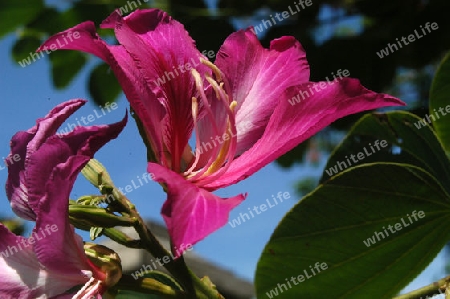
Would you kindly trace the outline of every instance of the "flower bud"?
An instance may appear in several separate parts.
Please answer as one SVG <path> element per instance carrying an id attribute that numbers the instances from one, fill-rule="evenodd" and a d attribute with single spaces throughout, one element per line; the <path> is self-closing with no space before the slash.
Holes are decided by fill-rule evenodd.
<path id="1" fill-rule="evenodd" d="M 114 286 L 120 279 L 122 276 L 122 271 L 121 260 L 118 254 L 112 250 L 102 245 L 91 243 L 86 242 L 84 245 L 85 254 L 89 259 L 99 270 L 105 274 L 105 276 L 102 280 L 105 286 L 108 287 Z"/>
<path id="2" fill-rule="evenodd" d="M 85 167 L 83 168 L 81 172 L 85 177 L 88 181 L 98 188 L 102 185 L 106 185 L 113 186 L 113 183 L 111 178 L 106 169 L 99 161 L 95 159 L 91 159 Z"/>
<path id="3" fill-rule="evenodd" d="M 105 209 L 94 206 L 82 205 L 69 205 L 69 216 L 72 218 L 81 220 L 85 224 L 95 227 L 103 227 L 126 226 L 133 226 L 136 221 L 134 218 L 129 218 L 125 217 L 117 216 L 109 212 Z"/>

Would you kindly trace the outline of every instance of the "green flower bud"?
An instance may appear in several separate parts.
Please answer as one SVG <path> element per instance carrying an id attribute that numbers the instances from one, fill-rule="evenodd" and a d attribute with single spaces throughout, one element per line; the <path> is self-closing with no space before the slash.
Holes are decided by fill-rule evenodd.
<path id="1" fill-rule="evenodd" d="M 69 217 L 77 220 L 79 219 L 83 224 L 88 225 L 95 227 L 104 227 L 127 226 L 133 226 L 137 221 L 133 218 L 129 218 L 125 217 L 117 216 L 111 213 L 105 209 L 94 206 L 84 205 L 69 205 Z"/>
<path id="2" fill-rule="evenodd" d="M 91 243 L 86 242 L 84 245 L 85 254 L 93 264 L 99 268 L 101 272 L 105 273 L 105 279 L 103 279 L 103 284 L 107 287 L 115 286 L 122 276 L 122 271 L 121 260 L 118 254 L 112 250 L 102 245 Z"/>
<path id="3" fill-rule="evenodd" d="M 113 183 L 111 178 L 106 169 L 99 161 L 95 159 L 91 159 L 88 163 L 82 170 L 81 172 L 89 182 L 98 188 L 99 188 L 103 185 L 106 185 L 113 186 Z"/>

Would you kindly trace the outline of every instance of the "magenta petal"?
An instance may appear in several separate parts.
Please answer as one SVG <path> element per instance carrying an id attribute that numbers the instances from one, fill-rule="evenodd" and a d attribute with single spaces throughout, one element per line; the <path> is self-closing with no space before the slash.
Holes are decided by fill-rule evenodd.
<path id="1" fill-rule="evenodd" d="M 72 156 L 81 156 L 86 164 L 97 150 L 111 139 L 116 138 L 126 124 L 127 114 L 121 122 L 106 126 L 77 127 L 73 132 L 59 136 L 55 135 L 57 129 L 72 113 L 86 102 L 81 100 L 71 100 L 57 106 L 45 117 L 37 121 L 37 125 L 25 132 L 19 132 L 11 140 L 11 157 L 19 155 L 20 161 L 8 165 L 8 179 L 6 185 L 6 193 L 13 209 L 16 214 L 28 220 L 35 220 L 37 207 L 40 200 L 45 194 L 45 186 L 48 181 L 54 167 L 60 163 L 64 163 Z"/>
<path id="2" fill-rule="evenodd" d="M 47 51 L 51 48 L 53 52 L 55 47 L 58 49 L 77 50 L 93 54 L 105 61 L 108 61 L 109 57 L 109 52 L 107 49 L 106 44 L 97 34 L 94 22 L 88 21 L 79 24 L 71 28 L 52 36 L 39 47 L 36 52 Z M 73 38 L 68 42 L 60 42 L 66 40 L 69 35 Z"/>
<path id="3" fill-rule="evenodd" d="M 199 62 L 203 56 L 196 48 L 194 42 L 181 23 L 174 20 L 165 12 L 155 9 L 139 10 L 122 19 L 117 13 L 113 13 L 102 25 L 110 28 L 114 25 L 116 37 L 135 61 L 137 67 L 135 71 L 140 71 L 155 95 L 167 111 L 168 118 L 163 122 L 164 142 L 170 154 L 173 163 L 172 168 L 177 171 L 181 170 L 179 162 L 193 129 L 192 110 L 192 97 L 197 96 L 197 90 L 190 69 L 194 68 L 201 73 L 205 73 L 208 69 Z"/>
<path id="4" fill-rule="evenodd" d="M 109 45 L 96 33 L 96 29 L 94 23 L 89 21 L 80 24 L 65 31 L 54 35 L 39 47 L 37 51 L 42 51 L 53 46 L 58 49 L 75 50 L 93 54 L 105 61 L 111 67 L 123 89 L 132 107 L 144 124 L 151 141 L 155 152 L 159 154 L 163 153 L 160 125 L 165 113 L 164 109 L 150 89 L 141 73 L 127 51 L 121 45 L 113 46 Z M 69 35 L 73 37 L 71 41 L 66 43 L 60 42 Z"/>
<path id="5" fill-rule="evenodd" d="M 224 199 L 196 186 L 188 181 L 178 174 L 159 165 L 154 163 L 149 163 L 148 168 L 148 172 L 153 173 L 156 181 L 167 184 L 168 189 L 167 194 L 167 199 L 162 208 L 162 214 L 168 228 L 174 248 L 174 254 L 179 249 L 188 245 L 193 245 L 226 224 L 229 216 L 229 212 L 246 198 L 247 194 L 243 194 L 230 198 Z"/>
<path id="6" fill-rule="evenodd" d="M 118 135 L 126 124 L 127 116 L 120 122 L 106 126 L 77 127 L 73 132 L 60 136 L 51 136 L 33 153 L 27 156 L 25 174 L 29 203 L 36 215 L 36 226 L 33 231 L 32 237 L 36 240 L 34 248 L 38 261 L 49 271 L 62 274 L 65 281 L 87 281 L 95 269 L 91 268 L 84 253 L 82 239 L 74 233 L 74 228 L 69 224 L 68 207 L 68 199 L 77 175 L 100 147 Z"/>
<path id="7" fill-rule="evenodd" d="M 0 268 L 2 269 L 0 272 L 0 298 L 29 298 L 31 294 L 31 286 L 34 285 L 38 278 L 40 267 L 31 246 L 23 246 L 19 243 L 26 240 L 26 238 L 15 235 L 11 232 L 2 224 L 0 224 L 0 237 L 2 241 L 0 243 Z"/>
<path id="8" fill-rule="evenodd" d="M 33 139 L 28 143 L 27 150 L 27 155 L 33 154 L 50 136 L 55 135 L 59 127 L 76 111 L 84 105 L 88 101 L 80 99 L 74 99 L 62 103 L 53 108 L 44 118 L 41 118 L 36 121 L 37 125 L 27 131 L 29 133 L 34 134 Z"/>
<path id="9" fill-rule="evenodd" d="M 38 207 L 39 202 L 44 196 L 46 192 L 46 184 L 50 184 L 53 169 L 60 164 L 64 165 L 72 157 L 77 156 L 84 162 L 71 170 L 78 174 L 84 166 L 93 156 L 97 150 L 112 139 L 116 138 L 126 124 L 127 116 L 125 116 L 123 120 L 112 125 L 108 125 L 85 127 L 78 127 L 73 131 L 59 137 L 55 135 L 47 139 L 45 143 L 35 152 L 27 157 L 25 173 L 26 184 L 28 193 L 28 202 L 31 208 L 35 211 Z M 67 179 L 65 184 L 71 189 L 74 182 Z M 66 194 L 67 201 L 69 194 Z"/>
<path id="10" fill-rule="evenodd" d="M 51 272 L 44 268 L 38 261 L 33 250 L 33 244 L 35 242 L 23 237 L 17 236 L 10 232 L 7 228 L 0 224 L 0 238 L 2 241 L 0 244 L 0 275 L 0 298 L 11 299 L 17 299 L 40 298 L 43 296 L 53 297 L 63 293 L 73 287 L 82 284 L 86 283 L 86 278 L 82 276 L 72 277 L 71 278 Z"/>
<path id="11" fill-rule="evenodd" d="M 85 100 L 75 99 L 60 104 L 54 108 L 43 118 L 37 120 L 35 126 L 25 132 L 19 132 L 15 134 L 11 140 L 11 151 L 8 157 L 8 179 L 6 185 L 6 192 L 12 208 L 17 215 L 28 220 L 35 220 L 35 213 L 29 208 L 28 191 L 25 183 L 26 178 L 23 172 L 27 166 L 29 157 L 44 143 L 46 139 L 55 134 L 57 130 L 65 120 L 79 108 L 87 102 Z"/>
<path id="12" fill-rule="evenodd" d="M 239 31 L 230 35 L 225 41 L 217 56 L 216 64 L 222 71 L 229 82 L 233 100 L 237 101 L 236 124 L 250 123 L 246 126 L 242 125 L 238 133 L 238 139 L 237 154 L 240 154 L 249 148 L 261 137 L 273 111 L 278 104 L 285 90 L 289 87 L 298 85 L 309 81 L 309 67 L 304 49 L 294 37 L 286 36 L 271 41 L 270 49 L 264 49 L 254 33 L 250 29 L 245 31 Z"/>
<path id="13" fill-rule="evenodd" d="M 154 89 L 156 95 L 161 89 L 165 96 L 173 96 L 172 92 L 176 92 L 179 90 L 169 90 L 174 87 L 173 80 L 177 83 L 190 83 L 185 86 L 181 84 L 176 84 L 179 89 L 189 91 L 193 86 L 193 79 L 189 70 L 194 67 L 198 70 L 207 70 L 200 62 L 200 58 L 204 57 L 197 49 L 193 40 L 185 29 L 183 25 L 169 16 L 166 12 L 156 9 L 146 9 L 144 10 L 137 10 L 123 18 L 115 12 L 107 19 L 102 23 L 102 27 L 113 28 L 115 29 L 116 36 L 122 46 L 124 46 L 136 62 L 136 66 L 148 82 Z M 160 77 L 163 81 L 155 82 Z M 190 67 L 185 68 L 188 63 Z M 188 95 L 181 95 L 185 97 Z"/>
<path id="14" fill-rule="evenodd" d="M 287 90 L 273 114 L 263 135 L 254 146 L 233 161 L 229 169 L 217 180 L 205 186 L 207 190 L 212 190 L 233 184 L 249 176 L 321 130 L 339 118 L 352 114 L 381 107 L 405 105 L 402 101 L 389 95 L 376 93 L 363 87 L 357 79 L 346 78 L 332 84 L 324 82 L 304 84 Z M 298 103 L 291 104 L 289 100 L 296 99 L 300 99 Z"/>
<path id="15" fill-rule="evenodd" d="M 66 163 L 56 166 L 49 177 L 45 190 L 45 194 L 39 203 L 39 208 L 36 222 L 36 226 L 32 234 L 39 238 L 35 245 L 35 251 L 39 261 L 48 269 L 52 271 L 64 273 L 65 276 L 84 276 L 82 270 L 91 270 L 84 252 L 82 239 L 74 231 L 73 226 L 69 224 L 68 205 L 69 203 L 68 198 L 75 180 L 79 172 L 84 166 L 89 159 L 81 156 L 75 156 L 70 158 Z M 64 267 L 60 266 L 64 263 Z"/>
<path id="16" fill-rule="evenodd" d="M 11 146 L 13 153 L 24 153 L 25 161 L 20 167 L 11 171 L 7 186 L 10 194 L 25 199 L 13 206 L 23 208 L 23 213 L 36 221 L 36 226 L 28 239 L 15 236 L 0 224 L 0 236 L 2 240 L 0 247 L 0 267 L 7 272 L 6 278 L 0 272 L 0 293 L 9 298 L 37 298 L 68 297 L 61 294 L 74 287 L 85 283 L 92 277 L 103 279 L 104 275 L 91 266 L 84 253 L 82 239 L 74 233 L 74 228 L 70 225 L 68 213 L 69 196 L 77 175 L 99 148 L 112 139 L 116 138 L 126 124 L 127 114 L 121 122 L 106 126 L 77 127 L 74 131 L 60 136 L 54 135 L 60 124 L 84 102 L 81 101 L 69 101 L 54 108 L 45 118 L 38 120 L 37 125 L 28 131 L 16 134 Z M 17 181 L 19 185 L 12 183 Z"/>
<path id="17" fill-rule="evenodd" d="M 52 299 L 73 299 L 74 294 L 61 294 L 63 295 L 59 295 L 49 298 Z M 102 296 L 98 297 L 95 299 L 99 298 L 97 299 L 101 299 L 101 297 Z M 90 299 L 94 299 L 94 298 L 90 298 Z"/>

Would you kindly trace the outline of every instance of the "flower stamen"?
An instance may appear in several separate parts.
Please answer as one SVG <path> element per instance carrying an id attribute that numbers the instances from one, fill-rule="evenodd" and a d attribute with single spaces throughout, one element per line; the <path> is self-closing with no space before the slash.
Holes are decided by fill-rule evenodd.
<path id="1" fill-rule="evenodd" d="M 215 178 L 223 173 L 223 167 L 228 165 L 233 159 L 237 144 L 237 138 L 235 120 L 235 109 L 237 105 L 237 101 L 230 101 L 230 96 L 226 93 L 224 82 L 221 82 L 223 77 L 221 71 L 213 64 L 206 60 L 200 60 L 203 64 L 211 69 L 215 75 L 216 80 L 209 74 L 205 74 L 205 79 L 214 90 L 216 98 L 224 105 L 228 118 L 224 131 L 219 134 L 217 122 L 211 109 L 207 98 L 204 91 L 203 82 L 198 72 L 194 68 L 191 72 L 194 78 L 198 92 L 202 98 L 202 102 L 213 127 L 216 136 L 222 136 L 231 132 L 231 138 L 226 139 L 220 147 L 215 147 L 213 152 L 204 166 L 198 172 L 192 172 L 197 166 L 200 159 L 200 155 L 197 149 L 200 148 L 200 137 L 198 133 L 197 119 L 198 115 L 198 108 L 197 98 L 193 104 L 194 128 L 196 132 L 196 157 L 189 170 L 184 173 L 187 178 L 200 184 L 207 183 L 210 179 L 213 173 Z"/>
<path id="2" fill-rule="evenodd" d="M 199 72 L 192 68 L 191 73 L 194 78 L 196 85 L 198 91 L 203 101 L 203 108 L 205 109 L 213 127 L 214 132 L 218 137 L 219 133 L 219 130 L 212 112 L 209 106 L 207 98 L 204 92 L 204 87 Z M 203 174 L 207 169 L 204 168 L 196 172 L 192 172 L 194 168 L 190 167 L 188 171 L 184 172 L 184 175 L 189 179 L 194 179 Z M 194 121 L 196 136 L 196 150 L 195 154 L 196 156 L 196 160 L 200 158 L 200 155 L 197 149 L 200 148 L 200 139 L 198 131 L 198 127 Z M 218 150 L 217 148 L 214 148 L 213 152 L 211 156 L 206 164 L 207 165 L 211 164 L 214 161 L 210 160 L 217 154 Z M 197 98 L 195 104 L 197 108 L 198 106 Z M 197 119 L 198 113 L 197 111 L 195 120 Z"/>
<path id="3" fill-rule="evenodd" d="M 200 141 L 197 122 L 198 112 L 198 101 L 196 97 L 192 97 L 192 111 L 194 130 L 195 134 L 196 142 L 195 148 L 198 149 L 200 146 Z M 195 154 L 195 159 L 190 168 L 186 171 L 184 173 L 185 176 L 189 176 L 196 167 L 201 156 L 196 153 Z"/>
<path id="4" fill-rule="evenodd" d="M 201 57 L 200 62 L 211 69 L 214 73 L 216 75 L 217 81 L 222 82 L 222 77 L 223 77 L 221 72 L 219 68 L 211 62 L 208 60 L 202 58 Z"/>

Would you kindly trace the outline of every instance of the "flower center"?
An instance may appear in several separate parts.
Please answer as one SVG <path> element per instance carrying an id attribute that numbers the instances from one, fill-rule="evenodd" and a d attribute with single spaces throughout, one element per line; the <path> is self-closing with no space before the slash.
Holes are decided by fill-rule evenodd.
<path id="1" fill-rule="evenodd" d="M 210 68 L 214 74 L 215 78 L 208 74 L 205 74 L 205 78 L 211 88 L 214 90 L 216 99 L 210 99 L 219 101 L 225 110 L 227 115 L 225 130 L 221 131 L 211 108 L 210 102 L 205 93 L 205 88 L 201 77 L 197 70 L 192 69 L 191 73 L 194 78 L 197 90 L 200 96 L 202 107 L 206 115 L 203 117 L 208 117 L 214 133 L 219 139 L 226 134 L 228 138 L 225 138 L 221 145 L 213 147 L 211 154 L 205 164 L 199 169 L 196 168 L 204 151 L 198 150 L 201 146 L 201 140 L 198 128 L 199 106 L 199 100 L 195 97 L 192 98 L 192 112 L 196 141 L 195 159 L 188 170 L 184 172 L 184 176 L 188 179 L 195 182 L 199 185 L 207 184 L 215 179 L 223 173 L 229 166 L 234 157 L 237 143 L 237 139 L 235 117 L 235 109 L 238 103 L 231 99 L 230 95 L 228 82 L 224 82 L 224 77 L 219 69 L 213 63 L 201 58 L 201 63 Z M 231 137 L 225 132 L 232 132 Z"/>

